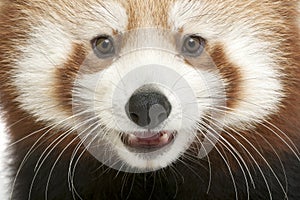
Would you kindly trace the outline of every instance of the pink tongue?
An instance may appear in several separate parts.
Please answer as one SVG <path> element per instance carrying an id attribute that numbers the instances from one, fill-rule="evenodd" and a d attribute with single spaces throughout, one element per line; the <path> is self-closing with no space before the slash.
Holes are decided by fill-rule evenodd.
<path id="1" fill-rule="evenodd" d="M 165 132 L 160 132 L 150 137 L 129 137 L 128 140 L 129 146 L 136 147 L 142 147 L 147 148 L 156 147 L 160 147 L 165 145 L 169 143 L 169 138 L 170 140 L 171 133 L 164 131 Z"/>

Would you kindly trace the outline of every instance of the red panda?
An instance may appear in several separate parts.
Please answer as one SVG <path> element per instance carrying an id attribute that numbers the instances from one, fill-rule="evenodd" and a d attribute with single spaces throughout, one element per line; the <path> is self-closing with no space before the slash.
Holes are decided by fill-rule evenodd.
<path id="1" fill-rule="evenodd" d="M 299 199 L 300 169 L 299 151 L 300 137 L 300 31 L 299 1 L 267 0 L 225 1 L 205 0 L 173 0 L 159 1 L 134 0 L 40 1 L 1 0 L 0 27 L 0 96 L 1 110 L 9 138 L 7 150 L 10 160 L 6 167 L 10 169 L 9 183 L 4 191 L 7 198 L 15 200 L 32 199 L 180 199 Z"/>

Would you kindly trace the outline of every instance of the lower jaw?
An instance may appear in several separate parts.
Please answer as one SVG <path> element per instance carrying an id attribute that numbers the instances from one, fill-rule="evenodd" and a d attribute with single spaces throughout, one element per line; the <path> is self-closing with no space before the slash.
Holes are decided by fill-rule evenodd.
<path id="1" fill-rule="evenodd" d="M 144 147 L 145 148 L 141 147 L 134 147 L 126 146 L 125 144 L 126 149 L 127 149 L 131 152 L 141 154 L 145 154 L 142 156 L 148 157 L 146 158 L 151 157 L 153 157 L 155 155 L 159 155 L 163 152 L 168 150 L 174 142 L 173 140 L 172 142 L 162 147 L 148 147 L 150 148 Z M 148 154 L 150 155 L 147 155 Z"/>

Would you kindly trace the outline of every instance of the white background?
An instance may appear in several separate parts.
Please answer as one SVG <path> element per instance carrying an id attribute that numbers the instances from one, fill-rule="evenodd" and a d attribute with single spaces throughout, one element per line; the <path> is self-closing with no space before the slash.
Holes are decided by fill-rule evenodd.
<path id="1" fill-rule="evenodd" d="M 6 134 L 5 135 L 4 125 L 0 117 L 0 198 L 1 200 L 5 200 L 9 199 L 6 193 L 6 192 L 8 189 L 8 184 L 7 186 L 8 178 L 8 174 L 7 172 L 9 171 L 8 166 L 4 165 L 7 161 L 8 157 L 7 158 L 7 153 L 8 153 L 6 149 L 7 147 L 8 138 Z"/>

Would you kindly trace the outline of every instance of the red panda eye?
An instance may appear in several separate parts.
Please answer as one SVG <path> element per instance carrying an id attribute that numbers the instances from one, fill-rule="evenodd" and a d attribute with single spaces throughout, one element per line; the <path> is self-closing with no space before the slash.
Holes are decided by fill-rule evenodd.
<path id="1" fill-rule="evenodd" d="M 204 49 L 205 44 L 205 40 L 202 37 L 194 35 L 190 35 L 186 37 L 185 36 L 183 43 L 182 48 L 181 50 L 183 55 L 187 56 L 194 57 L 200 56 L 202 52 Z"/>
<path id="2" fill-rule="evenodd" d="M 103 35 L 96 38 L 92 41 L 92 44 L 94 52 L 98 57 L 104 59 L 102 58 L 107 58 L 112 57 L 115 55 L 115 51 L 114 42 L 112 37 L 105 35 Z"/>

